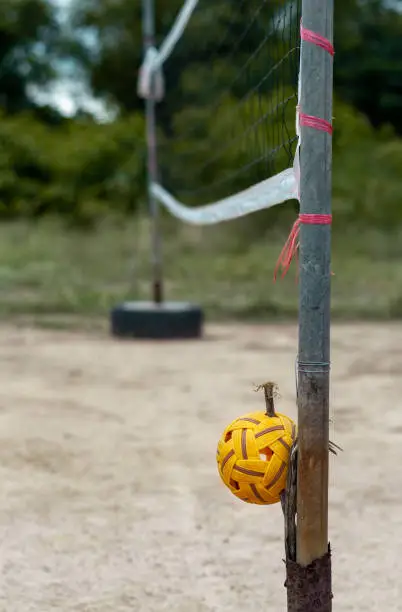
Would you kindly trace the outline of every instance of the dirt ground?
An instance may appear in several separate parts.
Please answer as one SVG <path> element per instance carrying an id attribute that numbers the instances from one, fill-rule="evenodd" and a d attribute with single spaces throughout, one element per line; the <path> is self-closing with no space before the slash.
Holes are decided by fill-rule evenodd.
<path id="1" fill-rule="evenodd" d="M 1 552 L 0 610 L 6 612 L 140 612 L 285 611 L 283 524 L 280 507 L 256 507 L 237 500 L 220 483 L 215 464 L 216 443 L 224 426 L 236 416 L 262 407 L 263 398 L 253 392 L 253 385 L 269 378 L 278 381 L 282 397 L 277 408 L 295 417 L 295 376 L 296 328 L 292 326 L 231 326 L 208 326 L 205 341 L 177 343 L 120 343 L 102 335 L 0 327 L 0 465 L 1 473 L 0 526 Z M 333 327 L 331 437 L 345 449 L 338 458 L 331 459 L 330 526 L 334 572 L 334 611 L 402 611 L 402 325 L 346 325 Z"/>

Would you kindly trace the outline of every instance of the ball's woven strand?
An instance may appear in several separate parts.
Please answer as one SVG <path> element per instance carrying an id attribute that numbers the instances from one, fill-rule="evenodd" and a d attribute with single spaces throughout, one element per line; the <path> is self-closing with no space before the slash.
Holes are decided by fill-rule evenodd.
<path id="1" fill-rule="evenodd" d="M 235 496 L 249 503 L 261 504 L 271 504 L 279 502 L 281 492 L 285 489 L 290 450 L 296 437 L 296 426 L 290 418 L 277 412 L 275 416 L 268 416 L 262 412 L 254 412 L 243 416 L 232 422 L 225 430 L 218 444 L 217 455 L 217 461 L 220 477 L 224 483 Z"/>

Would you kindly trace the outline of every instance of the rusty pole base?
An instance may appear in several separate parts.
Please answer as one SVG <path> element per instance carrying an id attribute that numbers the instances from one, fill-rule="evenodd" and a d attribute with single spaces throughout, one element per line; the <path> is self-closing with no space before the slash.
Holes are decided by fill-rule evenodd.
<path id="1" fill-rule="evenodd" d="M 287 590 L 288 612 L 331 612 L 332 608 L 332 601 L 331 556 L 330 545 L 328 545 L 328 553 L 321 558 L 316 560 L 306 567 L 301 566 L 296 562 L 289 560 L 286 561 L 286 577 L 285 586 Z"/>

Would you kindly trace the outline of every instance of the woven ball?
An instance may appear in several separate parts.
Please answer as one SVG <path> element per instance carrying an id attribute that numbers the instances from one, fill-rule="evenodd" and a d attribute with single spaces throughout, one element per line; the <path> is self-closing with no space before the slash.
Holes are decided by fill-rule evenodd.
<path id="1" fill-rule="evenodd" d="M 290 418 L 277 412 L 275 417 L 270 417 L 262 412 L 254 412 L 241 417 L 232 422 L 225 430 L 218 444 L 217 455 L 217 462 L 220 476 L 224 483 L 235 496 L 249 503 L 260 504 L 272 504 L 280 501 L 280 495 L 286 486 L 287 470 L 291 448 L 296 436 L 296 426 Z"/>

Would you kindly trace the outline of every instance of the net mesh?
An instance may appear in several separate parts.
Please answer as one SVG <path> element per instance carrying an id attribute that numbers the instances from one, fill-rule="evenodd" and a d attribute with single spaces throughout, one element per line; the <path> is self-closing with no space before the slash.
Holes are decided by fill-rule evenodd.
<path id="1" fill-rule="evenodd" d="M 300 0 L 198 0 L 186 26 L 163 67 L 166 94 L 157 107 L 159 168 L 159 184 L 185 204 L 198 206 L 217 201 L 247 189 L 292 166 L 297 142 L 295 123 L 299 66 L 299 50 Z M 172 1 L 172 14 L 177 15 L 183 3 Z M 158 42 L 163 45 L 163 35 Z"/>

